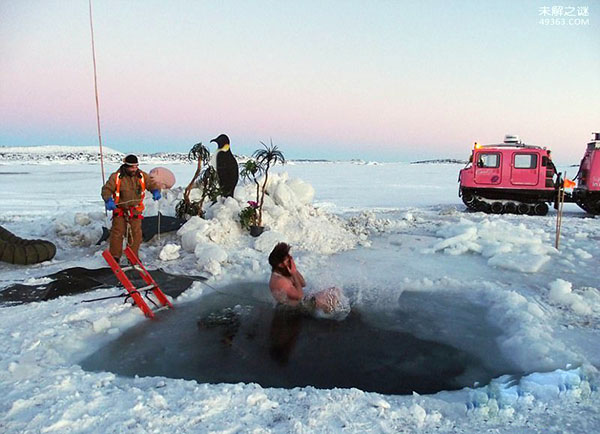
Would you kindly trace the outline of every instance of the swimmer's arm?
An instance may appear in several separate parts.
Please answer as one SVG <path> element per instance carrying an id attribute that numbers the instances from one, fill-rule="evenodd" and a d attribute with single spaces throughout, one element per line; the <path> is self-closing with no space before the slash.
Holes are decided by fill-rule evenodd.
<path id="1" fill-rule="evenodd" d="M 290 266 L 288 269 L 294 282 L 295 286 L 300 288 L 300 289 L 306 286 L 306 284 L 305 280 L 303 276 L 297 269 L 294 259 L 290 256 Z"/>
<path id="2" fill-rule="evenodd" d="M 295 276 L 295 279 L 301 288 L 305 287 L 306 285 L 306 283 L 304 278 L 302 274 L 298 271 L 297 271 Z"/>
<path id="3" fill-rule="evenodd" d="M 287 295 L 288 299 L 296 301 L 298 301 L 302 299 L 303 295 L 302 287 L 297 285 L 295 281 L 295 279 L 293 279 L 293 281 L 288 280 L 284 282 L 283 288 L 285 291 Z"/>
<path id="4" fill-rule="evenodd" d="M 294 277 L 290 275 L 290 278 L 280 277 L 272 277 L 269 286 L 271 292 L 276 300 L 282 303 L 286 303 L 286 299 L 294 304 L 302 299 L 303 295 L 302 288 L 296 285 Z"/>

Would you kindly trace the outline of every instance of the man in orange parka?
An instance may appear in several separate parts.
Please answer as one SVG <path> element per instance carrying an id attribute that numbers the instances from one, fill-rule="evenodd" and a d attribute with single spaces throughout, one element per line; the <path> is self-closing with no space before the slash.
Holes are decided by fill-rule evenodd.
<path id="1" fill-rule="evenodd" d="M 144 207 L 143 201 L 146 190 L 151 192 L 154 200 L 159 200 L 161 196 L 160 191 L 147 174 L 139 169 L 139 164 L 137 156 L 130 154 L 125 157 L 119 170 L 111 175 L 106 183 L 102 188 L 101 194 L 107 210 L 113 211 L 113 219 L 109 242 L 109 251 L 118 263 L 122 254 L 123 239 L 127 231 L 127 224 L 131 225 L 131 233 L 128 239 L 128 244 L 137 257 L 142 239 L 142 229 L 141 222 L 143 218 L 142 214 Z"/>

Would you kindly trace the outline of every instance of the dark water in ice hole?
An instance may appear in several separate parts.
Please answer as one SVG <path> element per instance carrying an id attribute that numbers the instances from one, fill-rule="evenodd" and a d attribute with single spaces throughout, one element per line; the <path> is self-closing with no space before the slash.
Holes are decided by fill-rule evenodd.
<path id="1" fill-rule="evenodd" d="M 387 394 L 433 393 L 443 390 L 453 390 L 479 383 L 486 384 L 493 378 L 514 370 L 500 355 L 494 341 L 500 332 L 485 322 L 485 308 L 452 297 L 426 292 L 403 292 L 397 308 L 355 307 L 344 321 L 317 319 L 273 308 L 267 288 L 263 283 L 242 283 L 227 287 L 192 302 L 179 305 L 173 310 L 158 312 L 157 319 L 141 322 L 81 362 L 83 369 L 90 371 L 109 371 L 125 376 L 160 376 L 195 380 L 201 383 L 223 383 L 254 382 L 266 387 L 290 388 L 309 385 L 319 388 L 355 388 Z M 462 350 L 456 347 L 470 348 L 474 351 Z"/>

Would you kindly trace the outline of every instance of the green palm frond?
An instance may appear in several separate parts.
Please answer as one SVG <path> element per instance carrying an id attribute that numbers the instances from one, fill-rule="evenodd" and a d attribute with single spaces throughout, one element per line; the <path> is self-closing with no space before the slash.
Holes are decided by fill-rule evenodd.
<path id="1" fill-rule="evenodd" d="M 264 142 L 260 142 L 264 149 L 260 149 L 254 152 L 253 156 L 256 160 L 259 165 L 263 167 L 270 167 L 278 163 L 285 164 L 285 159 L 282 152 L 278 148 L 275 144 L 274 146 L 271 140 L 270 145 L 266 145 Z"/>
<path id="2" fill-rule="evenodd" d="M 254 160 L 250 159 L 245 162 L 242 166 L 242 168 L 240 172 L 240 176 L 245 179 L 251 181 L 255 180 L 257 176 L 259 176 L 262 171 L 262 167 Z"/>
<path id="3" fill-rule="evenodd" d="M 260 167 L 264 174 L 264 179 L 259 193 L 258 184 L 257 182 L 257 202 L 259 203 L 257 225 L 262 226 L 263 209 L 264 201 L 269 175 L 269 169 L 278 163 L 285 164 L 285 159 L 283 154 L 275 144 L 270 140 L 270 144 L 266 145 L 264 142 L 260 142 L 264 149 L 260 149 L 254 152 L 253 155 L 258 166 Z"/>
<path id="4" fill-rule="evenodd" d="M 204 164 L 208 164 L 210 157 L 210 153 L 209 149 L 200 142 L 192 146 L 188 154 L 188 158 L 191 160 L 201 160 Z"/>

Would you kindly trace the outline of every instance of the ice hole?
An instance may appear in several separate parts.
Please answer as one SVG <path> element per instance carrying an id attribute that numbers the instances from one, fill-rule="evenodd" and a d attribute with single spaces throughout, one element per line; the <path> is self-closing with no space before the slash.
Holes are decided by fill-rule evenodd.
<path id="1" fill-rule="evenodd" d="M 515 373 L 515 369 L 501 355 L 495 342 L 501 331 L 486 322 L 486 308 L 456 297 L 435 295 L 427 292 L 405 292 L 399 297 L 397 306 L 369 304 L 355 305 L 349 315 L 341 321 L 314 318 L 274 308 L 265 284 L 245 282 L 223 288 L 194 301 L 177 305 L 174 310 L 158 312 L 157 319 L 142 322 L 82 361 L 81 366 L 88 371 L 109 371 L 125 376 L 160 376 L 193 380 L 203 383 L 257 383 L 264 387 L 290 388 L 308 386 L 325 389 L 354 387 L 362 390 L 390 394 L 433 393 L 444 390 L 455 390 L 478 383 L 486 384 L 493 378 L 503 374 Z"/>

